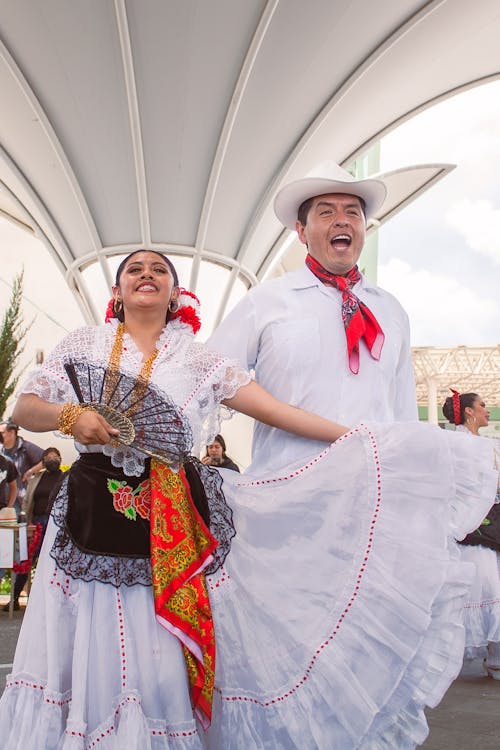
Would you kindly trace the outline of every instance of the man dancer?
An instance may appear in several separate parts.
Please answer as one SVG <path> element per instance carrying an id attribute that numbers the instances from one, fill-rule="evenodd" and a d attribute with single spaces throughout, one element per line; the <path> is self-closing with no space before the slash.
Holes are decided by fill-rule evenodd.
<path id="1" fill-rule="evenodd" d="M 207 342 L 210 347 L 228 356 L 239 358 L 245 367 L 255 370 L 256 381 L 278 398 L 341 423 L 353 426 L 361 421 L 391 422 L 417 420 L 416 398 L 411 356 L 408 318 L 398 301 L 392 295 L 366 280 L 356 267 L 365 241 L 366 222 L 382 204 L 387 193 L 383 181 L 371 179 L 357 180 L 338 165 L 333 165 L 328 177 L 301 179 L 286 185 L 275 198 L 275 213 L 285 227 L 296 230 L 300 240 L 308 248 L 304 268 L 262 284 L 250 291 L 225 319 Z M 259 423 L 254 428 L 252 471 L 258 472 L 293 462 L 320 451 L 325 447 Z"/>

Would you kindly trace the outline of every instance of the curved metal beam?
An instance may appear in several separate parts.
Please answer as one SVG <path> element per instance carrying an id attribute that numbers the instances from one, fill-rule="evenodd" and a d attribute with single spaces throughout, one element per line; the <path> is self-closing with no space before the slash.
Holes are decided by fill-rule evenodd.
<path id="1" fill-rule="evenodd" d="M 142 242 L 143 247 L 149 247 L 151 240 L 151 231 L 143 141 L 133 59 L 125 0 L 115 0 L 114 4 L 121 49 L 129 115 L 129 119 L 134 159 Z"/>
<path id="2" fill-rule="evenodd" d="M 245 282 L 249 286 L 253 286 L 258 283 L 257 277 L 247 269 L 241 267 L 238 261 L 216 252 L 206 250 L 201 252 L 200 259 L 226 268 L 233 272 Z M 149 249 L 165 253 L 171 253 L 179 256 L 194 257 L 194 247 L 185 245 L 178 245 L 171 243 L 151 243 Z M 127 254 L 136 250 L 142 249 L 142 245 L 135 244 L 124 244 L 102 247 L 102 254 L 107 258 L 117 255 Z M 69 270 L 83 270 L 90 264 L 96 260 L 95 253 L 88 253 L 73 261 Z"/>
<path id="3" fill-rule="evenodd" d="M 415 107 L 389 123 L 383 128 L 375 133 L 347 157 L 342 162 L 343 165 L 348 165 L 361 154 L 365 152 L 369 147 L 406 122 L 427 109 L 436 106 L 442 102 L 457 95 L 477 87 L 488 84 L 500 79 L 500 71 L 468 82 L 449 90 L 429 99 Z"/>
<path id="4" fill-rule="evenodd" d="M 379 60 L 383 57 L 407 34 L 416 26 L 446 2 L 446 0 L 431 0 L 394 31 L 380 44 L 357 66 L 355 70 L 334 93 L 305 130 L 281 167 L 275 174 L 263 195 L 255 212 L 245 232 L 245 236 L 237 255 L 238 260 L 243 263 L 248 248 L 254 231 L 261 220 L 270 202 L 295 161 L 334 108 Z"/>
<path id="5" fill-rule="evenodd" d="M 20 91 L 29 105 L 41 127 L 47 140 L 59 163 L 60 168 L 70 188 L 89 235 L 89 244 L 98 255 L 101 245 L 101 241 L 90 211 L 84 196 L 70 163 L 53 127 L 40 102 L 4 43 L 0 39 L 0 55 Z"/>
<path id="6" fill-rule="evenodd" d="M 202 252 L 205 244 L 211 212 L 221 172 L 233 129 L 246 89 L 248 82 L 259 52 L 274 14 L 280 0 L 268 0 L 253 36 L 238 77 L 226 115 L 217 146 L 206 190 L 195 242 L 195 250 L 190 281 L 190 289 L 195 290 L 198 278 Z"/>
<path id="7" fill-rule="evenodd" d="M 36 192 L 19 169 L 4 150 L 0 146 L 0 157 L 7 161 L 10 169 L 36 206 L 37 210 L 43 217 L 46 224 L 50 229 L 59 245 L 57 248 L 33 215 L 10 188 L 2 182 L 4 190 L 8 193 L 10 198 L 25 218 L 27 223 L 33 228 L 35 236 L 43 243 L 59 268 L 73 292 L 77 302 L 86 320 L 90 322 L 97 320 L 97 310 L 89 305 L 88 293 L 82 294 L 79 287 L 86 288 L 79 272 L 76 274 L 76 278 L 68 280 L 68 265 L 72 256 L 61 233 L 53 221 L 50 214 Z M 66 262 L 63 257 L 63 252 L 66 256 Z"/>

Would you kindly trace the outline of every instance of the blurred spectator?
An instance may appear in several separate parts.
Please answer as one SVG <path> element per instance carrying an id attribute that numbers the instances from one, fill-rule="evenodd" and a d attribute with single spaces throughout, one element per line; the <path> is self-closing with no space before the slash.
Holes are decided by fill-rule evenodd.
<path id="1" fill-rule="evenodd" d="M 18 473 L 15 465 L 11 460 L 0 454 L 0 508 L 9 507 L 14 507 L 17 495 L 17 481 Z M 5 569 L 0 568 L 0 583 L 5 574 Z"/>
<path id="2" fill-rule="evenodd" d="M 50 447 L 43 451 L 42 460 L 43 468 L 31 477 L 28 483 L 23 509 L 26 513 L 28 524 L 41 525 L 42 533 L 39 545 L 33 556 L 33 562 L 37 559 L 43 540 L 54 500 L 64 475 L 60 468 L 61 462 L 61 455 L 58 449 L 54 447 Z M 14 609 L 19 611 L 19 597 L 28 579 L 29 573 L 16 574 L 14 588 Z M 8 603 L 2 610 L 9 611 Z"/>
<path id="3" fill-rule="evenodd" d="M 11 460 L 0 454 L 0 508 L 7 507 L 13 507 L 15 503 L 17 495 L 17 482 L 18 472 L 15 465 Z"/>
<path id="4" fill-rule="evenodd" d="M 236 463 L 229 458 L 226 454 L 226 444 L 222 435 L 218 434 L 215 437 L 212 443 L 206 446 L 206 455 L 201 459 L 202 463 L 219 468 L 224 468 L 239 472 L 240 471 Z"/>
<path id="5" fill-rule="evenodd" d="M 32 475 L 42 468 L 41 460 L 43 453 L 43 449 L 35 444 L 24 439 L 18 435 L 18 425 L 10 419 L 0 425 L 0 438 L 2 453 L 13 461 L 17 469 L 18 474 L 17 479 L 17 497 L 14 506 L 18 515 L 21 509 L 22 502 L 26 492 L 27 481 Z"/>

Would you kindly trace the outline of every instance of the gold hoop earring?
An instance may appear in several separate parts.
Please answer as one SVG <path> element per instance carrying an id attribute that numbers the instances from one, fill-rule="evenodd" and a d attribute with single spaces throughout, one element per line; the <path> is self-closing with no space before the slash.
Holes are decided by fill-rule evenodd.
<path id="1" fill-rule="evenodd" d="M 122 312 L 123 308 L 123 303 L 120 299 L 115 299 L 113 303 L 113 310 L 116 316 L 120 314 Z"/>
<path id="2" fill-rule="evenodd" d="M 168 308 L 171 313 L 174 313 L 178 311 L 179 307 L 179 303 L 177 299 L 171 299 Z"/>

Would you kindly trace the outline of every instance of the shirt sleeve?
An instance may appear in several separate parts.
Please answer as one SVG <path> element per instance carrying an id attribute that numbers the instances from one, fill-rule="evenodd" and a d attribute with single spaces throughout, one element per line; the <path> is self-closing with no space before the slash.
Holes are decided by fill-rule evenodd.
<path id="1" fill-rule="evenodd" d="M 394 406 L 394 419 L 397 421 L 414 421 L 418 420 L 418 413 L 415 380 L 412 359 L 410 341 L 410 330 L 408 316 L 404 312 L 404 322 L 401 347 L 396 376 L 396 402 Z"/>
<path id="2" fill-rule="evenodd" d="M 44 452 L 42 448 L 33 443 L 25 442 L 24 443 L 25 451 L 28 461 L 28 465 L 32 466 L 38 463 L 42 460 L 43 452 Z"/>
<path id="3" fill-rule="evenodd" d="M 208 347 L 224 356 L 238 360 L 246 370 L 253 370 L 256 364 L 259 346 L 259 332 L 257 328 L 257 321 L 255 310 L 254 291 L 248 293 L 224 319 L 207 341 Z"/>

